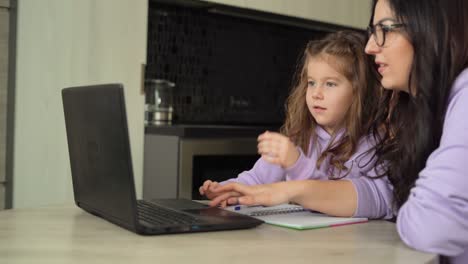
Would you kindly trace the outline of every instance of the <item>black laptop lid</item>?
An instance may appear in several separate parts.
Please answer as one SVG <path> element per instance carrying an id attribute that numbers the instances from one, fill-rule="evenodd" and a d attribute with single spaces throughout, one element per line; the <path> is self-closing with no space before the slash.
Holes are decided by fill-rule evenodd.
<path id="1" fill-rule="evenodd" d="M 136 230 L 136 200 L 127 124 L 123 88 L 121 84 L 100 85 L 68 88 L 62 90 L 62 94 L 73 184 L 75 200 L 78 206 L 92 213 L 103 216 L 107 219 L 131 229 Z"/>

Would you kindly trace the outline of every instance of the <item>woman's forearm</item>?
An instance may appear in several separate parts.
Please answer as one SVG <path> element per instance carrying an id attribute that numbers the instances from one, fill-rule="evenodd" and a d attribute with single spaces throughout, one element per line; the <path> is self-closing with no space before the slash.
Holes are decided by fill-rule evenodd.
<path id="1" fill-rule="evenodd" d="M 290 201 L 301 205 L 304 207 L 330 215 L 346 217 L 352 217 L 357 207 L 357 194 L 352 182 L 345 180 L 328 181 L 310 180 L 305 180 L 303 181 L 291 181 L 286 183 L 289 185 L 286 189 L 290 198 Z"/>

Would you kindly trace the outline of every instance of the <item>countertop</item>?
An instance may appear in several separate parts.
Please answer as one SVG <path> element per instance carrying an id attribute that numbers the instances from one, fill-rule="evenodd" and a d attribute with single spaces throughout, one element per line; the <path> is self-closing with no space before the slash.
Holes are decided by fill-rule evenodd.
<path id="1" fill-rule="evenodd" d="M 380 220 L 338 227 L 315 229 L 301 231 L 264 224 L 252 229 L 198 233 L 151 236 L 139 236 L 106 221 L 85 212 L 73 205 L 67 206 L 52 206 L 37 208 L 8 210 L 0 212 L 0 263 L 68 263 L 100 263 L 118 264 L 131 263 L 190 263 L 217 264 L 221 262 L 226 264 L 257 263 L 282 264 L 331 263 L 357 263 L 437 263 L 437 255 L 415 251 L 405 246 L 399 237 L 394 224 L 389 222 Z"/>
<path id="2" fill-rule="evenodd" d="M 203 125 L 181 124 L 166 124 L 164 125 L 149 125 L 145 126 L 145 134 L 165 135 L 195 138 L 214 138 L 237 137 L 256 137 L 267 130 L 272 131 L 278 131 L 280 126 L 251 126 L 229 125 Z"/>

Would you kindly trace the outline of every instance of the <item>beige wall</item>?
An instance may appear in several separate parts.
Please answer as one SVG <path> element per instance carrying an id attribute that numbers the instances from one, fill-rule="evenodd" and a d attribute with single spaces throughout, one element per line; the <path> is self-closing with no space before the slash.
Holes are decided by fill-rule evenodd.
<path id="1" fill-rule="evenodd" d="M 237 6 L 287 15 L 308 19 L 360 28 L 366 28 L 370 17 L 370 10 L 371 0 L 205 0 L 205 1 L 221 3 L 229 5 Z"/>
<path id="2" fill-rule="evenodd" d="M 146 58 L 147 0 L 20 0 L 18 6 L 16 93 L 14 158 L 14 207 L 25 207 L 68 202 L 72 202 L 72 191 L 69 160 L 60 90 L 65 87 L 77 85 L 111 82 L 121 82 L 125 85 L 129 126 L 137 193 L 141 196 L 143 141 L 143 110 L 144 98 L 139 92 L 141 81 L 141 65 Z"/>
<path id="3" fill-rule="evenodd" d="M 18 8 L 15 131 L 14 154 L 14 207 L 27 207 L 72 201 L 71 179 L 60 90 L 68 86 L 110 82 L 121 82 L 125 84 L 128 117 L 137 194 L 141 197 L 142 184 L 143 140 L 143 96 L 139 94 L 141 78 L 141 64 L 145 62 L 146 54 L 147 0 L 19 0 Z M 364 28 L 368 22 L 370 0 L 210 0 L 239 6 L 351 26 Z"/>

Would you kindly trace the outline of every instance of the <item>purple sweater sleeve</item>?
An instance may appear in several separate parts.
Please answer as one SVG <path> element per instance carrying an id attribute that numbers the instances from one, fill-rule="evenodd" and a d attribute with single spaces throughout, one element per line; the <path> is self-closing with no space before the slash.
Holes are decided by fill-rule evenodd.
<path id="1" fill-rule="evenodd" d="M 311 157 L 307 157 L 304 153 L 300 147 L 296 147 L 300 154 L 298 159 L 295 164 L 290 167 L 285 169 L 286 174 L 287 173 L 289 180 L 298 180 L 313 179 L 317 179 L 321 178 L 323 173 L 317 169 L 317 153 L 311 149 L 308 150 L 312 152 Z"/>
<path id="2" fill-rule="evenodd" d="M 271 183 L 288 180 L 294 180 L 313 179 L 316 169 L 315 156 L 311 158 L 307 157 L 300 148 L 297 148 L 300 154 L 299 158 L 294 165 L 289 168 L 285 169 L 278 165 L 272 164 L 261 158 L 257 161 L 251 170 L 240 173 L 238 177 L 221 182 L 223 184 L 234 182 L 242 183 L 248 185 L 266 184 Z M 286 179 L 286 175 L 288 175 L 288 179 Z"/>
<path id="3" fill-rule="evenodd" d="M 468 69 L 466 69 L 457 79 L 452 89 L 443 127 L 443 132 L 439 146 L 429 157 L 425 167 L 420 173 L 407 201 L 399 210 L 397 222 L 397 229 L 403 241 L 411 247 L 424 251 L 450 256 L 457 256 L 452 259 L 452 263 L 468 263 L 468 172 L 467 168 L 468 158 Z"/>
<path id="4" fill-rule="evenodd" d="M 375 159 L 373 159 L 374 152 L 365 152 L 376 144 L 372 137 L 373 136 L 368 136 L 360 145 L 360 150 L 356 153 L 366 153 L 360 156 L 356 161 L 357 162 L 355 166 L 359 166 L 361 175 L 357 177 L 347 177 L 354 185 L 357 195 L 357 207 L 353 217 L 365 217 L 373 219 L 383 218 L 386 219 L 390 219 L 394 217 L 392 206 L 393 193 L 392 186 L 387 177 L 383 177 L 377 178 L 376 176 L 383 173 L 375 167 Z"/>
<path id="5" fill-rule="evenodd" d="M 242 183 L 248 185 L 266 184 L 281 181 L 285 179 L 285 173 L 284 169 L 277 165 L 272 164 L 265 161 L 264 159 L 260 158 L 256 162 L 251 170 L 240 173 L 237 178 L 233 178 L 222 182 L 219 184 L 226 184 L 231 182 L 235 182 Z"/>
<path id="6" fill-rule="evenodd" d="M 355 213 L 352 217 L 367 217 L 373 219 L 380 219 L 378 218 L 390 219 L 394 217 L 394 213 L 392 209 L 392 197 L 393 197 L 391 185 L 387 178 L 387 177 L 372 179 L 367 176 L 375 176 L 373 175 L 363 176 L 358 178 L 350 179 L 354 186 L 358 195 L 357 199 L 358 203 Z"/>

